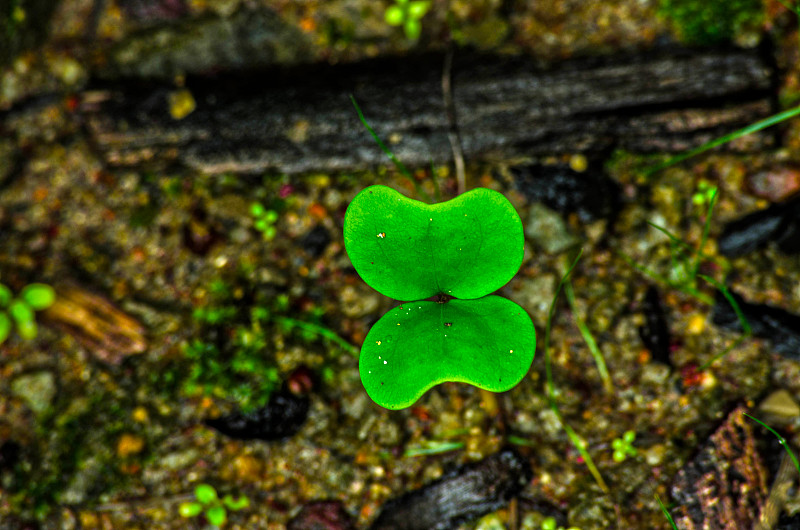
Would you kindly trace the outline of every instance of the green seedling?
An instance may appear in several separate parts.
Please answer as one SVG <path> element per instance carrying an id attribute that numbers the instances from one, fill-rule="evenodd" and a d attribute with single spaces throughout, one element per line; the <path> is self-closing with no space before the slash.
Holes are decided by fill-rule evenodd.
<path id="1" fill-rule="evenodd" d="M 532 362 L 535 349 L 535 332 L 531 319 L 523 309 L 509 300 L 490 295 L 513 277 L 521 266 L 524 240 L 521 220 L 511 204 L 499 193 L 479 187 L 450 201 L 431 205 L 412 200 L 386 186 L 372 186 L 359 193 L 348 207 L 344 222 L 345 247 L 354 267 L 365 282 L 386 296 L 406 302 L 387 313 L 370 330 L 361 349 L 359 369 L 366 391 L 376 403 L 390 409 L 407 408 L 430 388 L 445 381 L 464 382 L 492 392 L 502 392 L 513 388 L 526 374 Z M 436 296 L 436 301 L 424 300 Z"/>
<path id="2" fill-rule="evenodd" d="M 227 495 L 223 498 L 219 499 L 217 492 L 210 484 L 200 484 L 195 489 L 195 501 L 181 503 L 179 507 L 179 514 L 185 518 L 192 518 L 204 513 L 209 523 L 215 527 L 220 527 L 227 521 L 227 510 L 237 511 L 249 507 L 249 499 L 243 495 L 235 500 L 231 495 Z"/>
<path id="3" fill-rule="evenodd" d="M 253 218 L 253 225 L 256 230 L 262 233 L 264 240 L 270 241 L 275 237 L 276 231 L 274 224 L 278 218 L 278 214 L 273 210 L 267 210 L 263 204 L 255 202 L 250 205 L 250 212 Z"/>
<path id="4" fill-rule="evenodd" d="M 541 524 L 541 530 L 581 530 L 576 527 L 570 527 L 566 529 L 562 526 L 558 526 L 556 519 L 553 517 L 546 517 Z"/>
<path id="5" fill-rule="evenodd" d="M 408 39 L 413 41 L 419 38 L 421 31 L 421 20 L 430 8 L 431 2 L 423 0 L 395 0 L 395 4 L 386 9 L 384 17 L 386 22 L 390 25 L 403 27 L 405 34 Z"/>
<path id="6" fill-rule="evenodd" d="M 633 457 L 638 454 L 637 450 L 632 445 L 635 439 L 636 433 L 631 430 L 625 432 L 621 438 L 617 438 L 612 441 L 612 446 L 613 452 L 612 457 L 614 461 L 619 463 L 625 461 L 629 456 Z"/>
<path id="7" fill-rule="evenodd" d="M 55 292 L 51 286 L 39 283 L 31 283 L 24 288 L 15 299 L 12 292 L 6 285 L 0 284 L 0 345 L 4 342 L 10 334 L 12 327 L 12 322 L 16 324 L 17 331 L 22 339 L 31 340 L 37 336 L 37 327 L 35 319 L 35 311 L 43 310 L 51 306 L 55 300 Z"/>

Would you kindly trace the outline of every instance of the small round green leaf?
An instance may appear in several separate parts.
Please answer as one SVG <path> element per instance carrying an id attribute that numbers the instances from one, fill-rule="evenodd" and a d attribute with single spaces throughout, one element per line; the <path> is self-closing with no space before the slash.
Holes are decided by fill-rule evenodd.
<path id="1" fill-rule="evenodd" d="M 20 337 L 26 340 L 31 340 L 35 338 L 37 334 L 37 326 L 35 320 L 31 320 L 27 321 L 17 322 L 17 331 Z"/>
<path id="2" fill-rule="evenodd" d="M 189 502 L 182 502 L 179 507 L 179 513 L 182 517 L 187 518 L 195 517 L 201 513 L 203 508 L 199 503 Z"/>
<path id="3" fill-rule="evenodd" d="M 396 26 L 400 25 L 404 22 L 405 15 L 402 8 L 397 5 L 393 5 L 388 8 L 385 12 L 385 20 L 389 25 Z"/>
<path id="4" fill-rule="evenodd" d="M 430 6 L 430 2 L 425 0 L 418 0 L 410 2 L 408 9 L 409 16 L 414 19 L 419 19 L 423 17 L 427 12 Z"/>
<path id="5" fill-rule="evenodd" d="M 226 495 L 223 499 L 223 503 L 230 509 L 236 511 L 249 507 L 250 503 L 249 498 L 243 495 L 238 498 L 239 499 L 235 499 L 230 495 Z"/>
<path id="6" fill-rule="evenodd" d="M 210 524 L 216 526 L 220 526 L 224 524 L 227 518 L 227 514 L 225 508 L 221 505 L 215 505 L 206 510 L 205 514 Z"/>
<path id="7" fill-rule="evenodd" d="M 441 293 L 463 299 L 480 298 L 502 287 L 516 274 L 522 262 L 524 239 L 522 223 L 513 206 L 502 194 L 483 188 L 474 189 L 446 202 L 430 205 L 408 198 L 387 186 L 371 186 L 361 191 L 348 206 L 344 221 L 344 238 L 346 250 L 355 269 L 368 285 L 387 296 L 400 300 L 420 300 Z"/>
<path id="8" fill-rule="evenodd" d="M 6 340 L 10 333 L 11 327 L 11 320 L 7 314 L 3 312 L 0 312 L 0 345 Z"/>
<path id="9" fill-rule="evenodd" d="M 417 40 L 421 33 L 421 23 L 417 19 L 409 18 L 404 25 L 404 29 L 406 36 L 409 40 Z"/>
<path id="10" fill-rule="evenodd" d="M 260 203 L 255 202 L 250 205 L 250 212 L 253 217 L 261 218 L 266 212 L 266 208 Z"/>
<path id="11" fill-rule="evenodd" d="M 445 303 L 421 301 L 404 303 L 385 314 L 370 330 L 362 347 L 359 362 L 360 375 L 367 393 L 378 404 L 389 409 L 398 409 L 410 406 L 432 386 L 447 381 L 465 382 L 493 392 L 506 391 L 514 387 L 526 374 L 534 358 L 535 346 L 535 331 L 529 315 L 514 302 L 497 296 L 489 296 L 475 300 L 451 300 Z"/>
<path id="12" fill-rule="evenodd" d="M 6 286 L 0 283 L 0 308 L 6 308 L 11 301 L 13 297 L 13 292 Z"/>
<path id="13" fill-rule="evenodd" d="M 205 484 L 199 484 L 195 489 L 195 495 L 197 500 L 201 503 L 205 504 L 209 504 L 217 500 L 218 496 L 216 491 L 211 485 Z"/>
<path id="14" fill-rule="evenodd" d="M 18 298 L 13 300 L 9 306 L 9 312 L 18 325 L 20 325 L 34 321 L 34 313 L 32 308 L 24 301 Z"/>
<path id="15" fill-rule="evenodd" d="M 55 291 L 51 286 L 39 283 L 32 283 L 25 287 L 20 294 L 20 298 L 27 302 L 30 307 L 35 310 L 42 310 L 51 306 L 55 300 Z"/>

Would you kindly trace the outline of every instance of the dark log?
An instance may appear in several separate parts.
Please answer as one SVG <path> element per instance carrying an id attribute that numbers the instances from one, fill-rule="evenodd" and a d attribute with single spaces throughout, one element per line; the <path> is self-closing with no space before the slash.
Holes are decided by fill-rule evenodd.
<path id="1" fill-rule="evenodd" d="M 451 160 L 440 83 L 442 57 L 432 55 L 328 67 L 306 67 L 300 71 L 273 71 L 245 76 L 189 78 L 186 85 L 197 102 L 196 110 L 181 120 L 170 117 L 168 97 L 173 87 L 142 85 L 132 81 L 99 87 L 85 94 L 83 107 L 94 140 L 111 164 L 132 165 L 150 161 L 173 161 L 210 173 L 271 171 L 293 173 L 315 170 L 352 170 L 388 163 L 386 158 L 359 121 L 348 96 L 354 93 L 367 119 L 401 160 L 411 167 Z M 541 68 L 528 58 L 464 56 L 453 66 L 454 99 L 466 159 L 499 159 L 566 152 L 596 153 L 618 148 L 639 152 L 675 152 L 690 148 L 771 114 L 771 69 L 756 51 L 731 50 L 694 52 L 671 50 L 590 60 L 572 60 L 551 68 Z M 750 137 L 750 147 L 762 148 L 774 142 L 768 132 Z"/>

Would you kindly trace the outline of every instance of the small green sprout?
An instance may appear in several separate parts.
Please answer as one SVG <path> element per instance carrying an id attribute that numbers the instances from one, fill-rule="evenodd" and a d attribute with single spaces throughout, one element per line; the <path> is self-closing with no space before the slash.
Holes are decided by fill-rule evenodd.
<path id="1" fill-rule="evenodd" d="M 215 527 L 219 527 L 223 525 L 227 519 L 227 512 L 226 508 L 233 511 L 237 511 L 249 507 L 249 498 L 243 495 L 235 500 L 231 495 L 227 495 L 220 500 L 216 491 L 210 484 L 200 484 L 195 489 L 195 501 L 181 503 L 179 507 L 179 514 L 185 518 L 197 517 L 200 513 L 204 513 L 209 523 Z"/>
<path id="2" fill-rule="evenodd" d="M 612 457 L 615 462 L 624 462 L 628 456 L 634 457 L 638 454 L 636 449 L 631 445 L 635 439 L 636 435 L 634 431 L 630 430 L 625 432 L 621 438 L 617 438 L 612 441 L 612 445 L 613 453 Z"/>
<path id="3" fill-rule="evenodd" d="M 32 283 L 23 288 L 18 297 L 14 298 L 12 291 L 6 286 L 0 283 L 0 345 L 4 342 L 10 334 L 13 320 L 16 324 L 18 334 L 25 340 L 31 340 L 37 336 L 37 326 L 35 320 L 35 311 L 39 311 L 50 307 L 55 300 L 55 292 L 51 286 L 39 283 Z"/>
<path id="4" fill-rule="evenodd" d="M 576 527 L 570 527 L 566 529 L 562 526 L 558 526 L 555 518 L 551 516 L 544 519 L 541 524 L 541 530 L 581 530 Z"/>
<path id="5" fill-rule="evenodd" d="M 389 25 L 396 26 L 402 25 L 407 38 L 413 41 L 419 38 L 421 31 L 421 24 L 420 19 L 423 18 L 430 8 L 431 2 L 423 0 L 395 0 L 395 4 L 387 8 L 385 12 L 385 20 Z"/>
<path id="6" fill-rule="evenodd" d="M 711 201 L 715 198 L 717 191 L 717 187 L 712 185 L 711 183 L 705 180 L 701 180 L 698 182 L 697 191 L 692 196 L 692 200 L 693 204 L 701 208 L 711 204 Z"/>
<path id="7" fill-rule="evenodd" d="M 278 214 L 273 210 L 267 210 L 263 204 L 255 202 L 250 205 L 250 212 L 253 218 L 253 225 L 255 229 L 263 234 L 264 240 L 270 241 L 275 237 L 276 231 L 274 224 L 278 218 Z"/>
<path id="8" fill-rule="evenodd" d="M 516 386 L 529 370 L 535 352 L 535 331 L 530 317 L 524 309 L 510 300 L 492 295 L 516 274 L 522 262 L 524 242 L 522 223 L 512 204 L 501 193 L 483 188 L 474 189 L 449 201 L 431 205 L 410 199 L 388 187 L 376 185 L 366 188 L 353 199 L 346 212 L 344 222 L 345 248 L 354 267 L 364 281 L 382 294 L 404 302 L 387 313 L 372 326 L 363 343 L 359 360 L 360 375 L 366 391 L 374 401 L 385 408 L 398 409 L 410 406 L 431 387 L 445 381 L 464 382 L 492 392 L 504 392 Z"/>

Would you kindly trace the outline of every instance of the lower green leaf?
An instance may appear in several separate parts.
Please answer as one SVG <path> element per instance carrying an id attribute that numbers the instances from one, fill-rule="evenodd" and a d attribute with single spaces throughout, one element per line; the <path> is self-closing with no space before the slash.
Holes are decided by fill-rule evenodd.
<path id="1" fill-rule="evenodd" d="M 531 319 L 523 308 L 511 301 L 497 296 L 487 296 L 473 300 L 453 299 L 444 303 L 423 301 L 405 303 L 388 312 L 370 330 L 361 349 L 359 366 L 362 382 L 369 396 L 378 404 L 389 409 L 401 409 L 411 405 L 430 388 L 445 381 L 464 382 L 489 391 L 500 392 L 510 390 L 525 376 L 533 360 L 535 351 L 535 331 Z"/>

